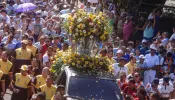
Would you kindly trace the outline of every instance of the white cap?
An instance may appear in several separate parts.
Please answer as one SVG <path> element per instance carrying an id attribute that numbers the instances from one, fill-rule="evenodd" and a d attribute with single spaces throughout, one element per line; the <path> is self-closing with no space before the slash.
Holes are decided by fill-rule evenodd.
<path id="1" fill-rule="evenodd" d="M 117 55 L 118 53 L 123 54 L 123 52 L 120 48 L 118 51 L 117 49 Z"/>
<path id="2" fill-rule="evenodd" d="M 145 56 L 144 55 L 140 55 L 139 58 L 140 59 L 145 59 Z"/>
<path id="3" fill-rule="evenodd" d="M 147 40 L 143 39 L 142 42 L 143 43 L 147 43 Z"/>
<path id="4" fill-rule="evenodd" d="M 154 44 L 151 44 L 150 47 L 150 49 L 157 50 L 157 49 Z"/>

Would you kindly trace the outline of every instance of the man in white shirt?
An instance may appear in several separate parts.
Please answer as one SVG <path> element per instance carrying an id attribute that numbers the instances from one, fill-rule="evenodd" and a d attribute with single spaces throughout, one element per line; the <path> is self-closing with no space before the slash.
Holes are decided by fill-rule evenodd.
<path id="1" fill-rule="evenodd" d="M 169 81 L 169 77 L 164 77 L 163 79 L 163 83 L 160 83 L 159 87 L 158 91 L 159 89 L 160 95 L 162 98 L 162 100 L 169 100 L 171 96 L 172 91 L 173 93 L 174 88 L 173 83 L 172 85 Z"/>
<path id="2" fill-rule="evenodd" d="M 149 97 L 152 93 L 159 93 L 158 89 L 159 89 L 158 85 L 159 87 L 159 79 L 157 78 L 155 78 L 152 83 L 148 83 L 145 89 L 146 89 L 146 90 L 148 94 Z"/>
<path id="3" fill-rule="evenodd" d="M 5 23 L 9 25 L 10 23 L 10 18 L 7 14 L 7 11 L 4 9 L 1 10 L 1 14 L 3 17 L 3 19 L 7 22 Z"/>
<path id="4" fill-rule="evenodd" d="M 53 47 L 49 46 L 47 51 L 43 56 L 43 63 L 44 67 L 49 67 L 50 69 L 51 66 L 50 59 L 53 55 Z"/>
<path id="5" fill-rule="evenodd" d="M 159 63 L 159 58 L 155 53 L 156 49 L 157 50 L 154 44 L 151 44 L 150 47 L 150 54 L 147 54 L 145 57 L 145 62 L 147 63 L 147 67 L 144 69 L 146 70 L 144 74 L 144 83 L 145 87 L 148 83 L 153 83 L 151 82 L 155 79 L 156 73 L 156 68 L 158 67 Z"/>
<path id="6" fill-rule="evenodd" d="M 125 75 L 128 75 L 128 70 L 126 66 L 124 66 L 126 63 L 126 59 L 122 57 L 122 58 L 119 59 L 119 63 L 115 63 L 112 65 L 114 69 L 114 74 L 116 78 L 119 78 L 121 73 L 123 72 L 127 74 Z"/>

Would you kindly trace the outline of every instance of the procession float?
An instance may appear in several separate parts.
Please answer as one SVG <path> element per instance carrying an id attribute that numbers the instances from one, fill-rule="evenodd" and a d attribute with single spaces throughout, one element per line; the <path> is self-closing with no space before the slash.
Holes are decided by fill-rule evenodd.
<path id="1" fill-rule="evenodd" d="M 112 28 L 110 25 L 109 20 L 107 15 L 101 12 L 97 14 L 87 13 L 82 10 L 78 10 L 78 11 L 72 14 L 70 14 L 63 24 L 64 28 L 71 37 L 72 41 L 71 47 L 68 50 L 64 51 L 57 51 L 56 56 L 55 54 L 53 58 L 52 71 L 53 76 L 56 78 L 56 84 L 59 85 L 64 85 L 66 90 L 65 89 L 66 96 L 67 98 L 71 98 L 83 100 L 122 100 L 122 96 L 119 88 L 112 73 L 112 68 L 110 67 L 110 63 L 107 57 L 103 57 L 99 55 L 98 54 L 99 49 L 98 48 L 98 43 L 102 43 L 108 40 Z"/>

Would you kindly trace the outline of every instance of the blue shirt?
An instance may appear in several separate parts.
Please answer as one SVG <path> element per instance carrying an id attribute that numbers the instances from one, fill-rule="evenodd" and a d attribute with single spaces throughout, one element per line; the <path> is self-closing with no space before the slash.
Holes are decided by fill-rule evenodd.
<path id="1" fill-rule="evenodd" d="M 144 37 L 147 38 L 152 38 L 154 33 L 154 30 L 152 26 L 148 28 L 148 26 L 147 26 L 144 31 Z"/>
<path id="2" fill-rule="evenodd" d="M 5 47 L 7 49 L 11 50 L 15 49 L 16 45 L 16 44 L 12 42 L 12 43 L 7 44 Z"/>
<path id="3" fill-rule="evenodd" d="M 20 40 L 18 43 L 17 42 L 15 47 L 16 49 L 21 47 L 22 45 Z"/>
<path id="4" fill-rule="evenodd" d="M 145 55 L 146 51 L 150 50 L 149 49 L 148 47 L 141 47 L 140 49 L 140 53 L 144 55 Z"/>

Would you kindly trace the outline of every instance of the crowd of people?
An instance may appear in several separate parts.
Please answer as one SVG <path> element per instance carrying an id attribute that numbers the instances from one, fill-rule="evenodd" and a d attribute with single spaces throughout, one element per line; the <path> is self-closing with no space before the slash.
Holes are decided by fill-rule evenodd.
<path id="1" fill-rule="evenodd" d="M 70 35 L 66 32 L 62 26 L 67 14 L 76 12 L 79 9 L 83 9 L 88 13 L 93 13 L 104 12 L 109 18 L 109 23 L 113 28 L 113 32 L 109 36 L 109 42 L 99 43 L 98 50 L 99 52 L 97 56 L 108 57 L 113 70 L 114 75 L 125 99 L 126 100 L 157 100 L 161 99 L 164 100 L 175 99 L 174 81 L 175 79 L 175 57 L 174 53 L 175 43 L 175 27 L 172 29 L 174 33 L 162 32 L 159 26 L 162 17 L 163 15 L 160 9 L 154 9 L 146 19 L 144 16 L 135 17 L 134 14 L 128 13 L 126 9 L 122 9 L 120 8 L 110 0 L 1 0 L 0 9 L 0 74 L 1 86 L 0 91 L 1 95 L 0 100 L 2 100 L 8 89 L 12 91 L 12 95 L 11 100 L 65 100 L 65 86 L 61 85 L 56 86 L 53 79 L 50 75 L 51 74 L 50 70 L 52 63 L 52 58 L 56 53 L 58 51 L 66 53 L 73 43 Z M 23 3 L 32 3 L 38 6 L 36 10 L 28 12 L 16 12 L 17 7 Z M 135 19 L 140 21 L 136 22 Z"/>

